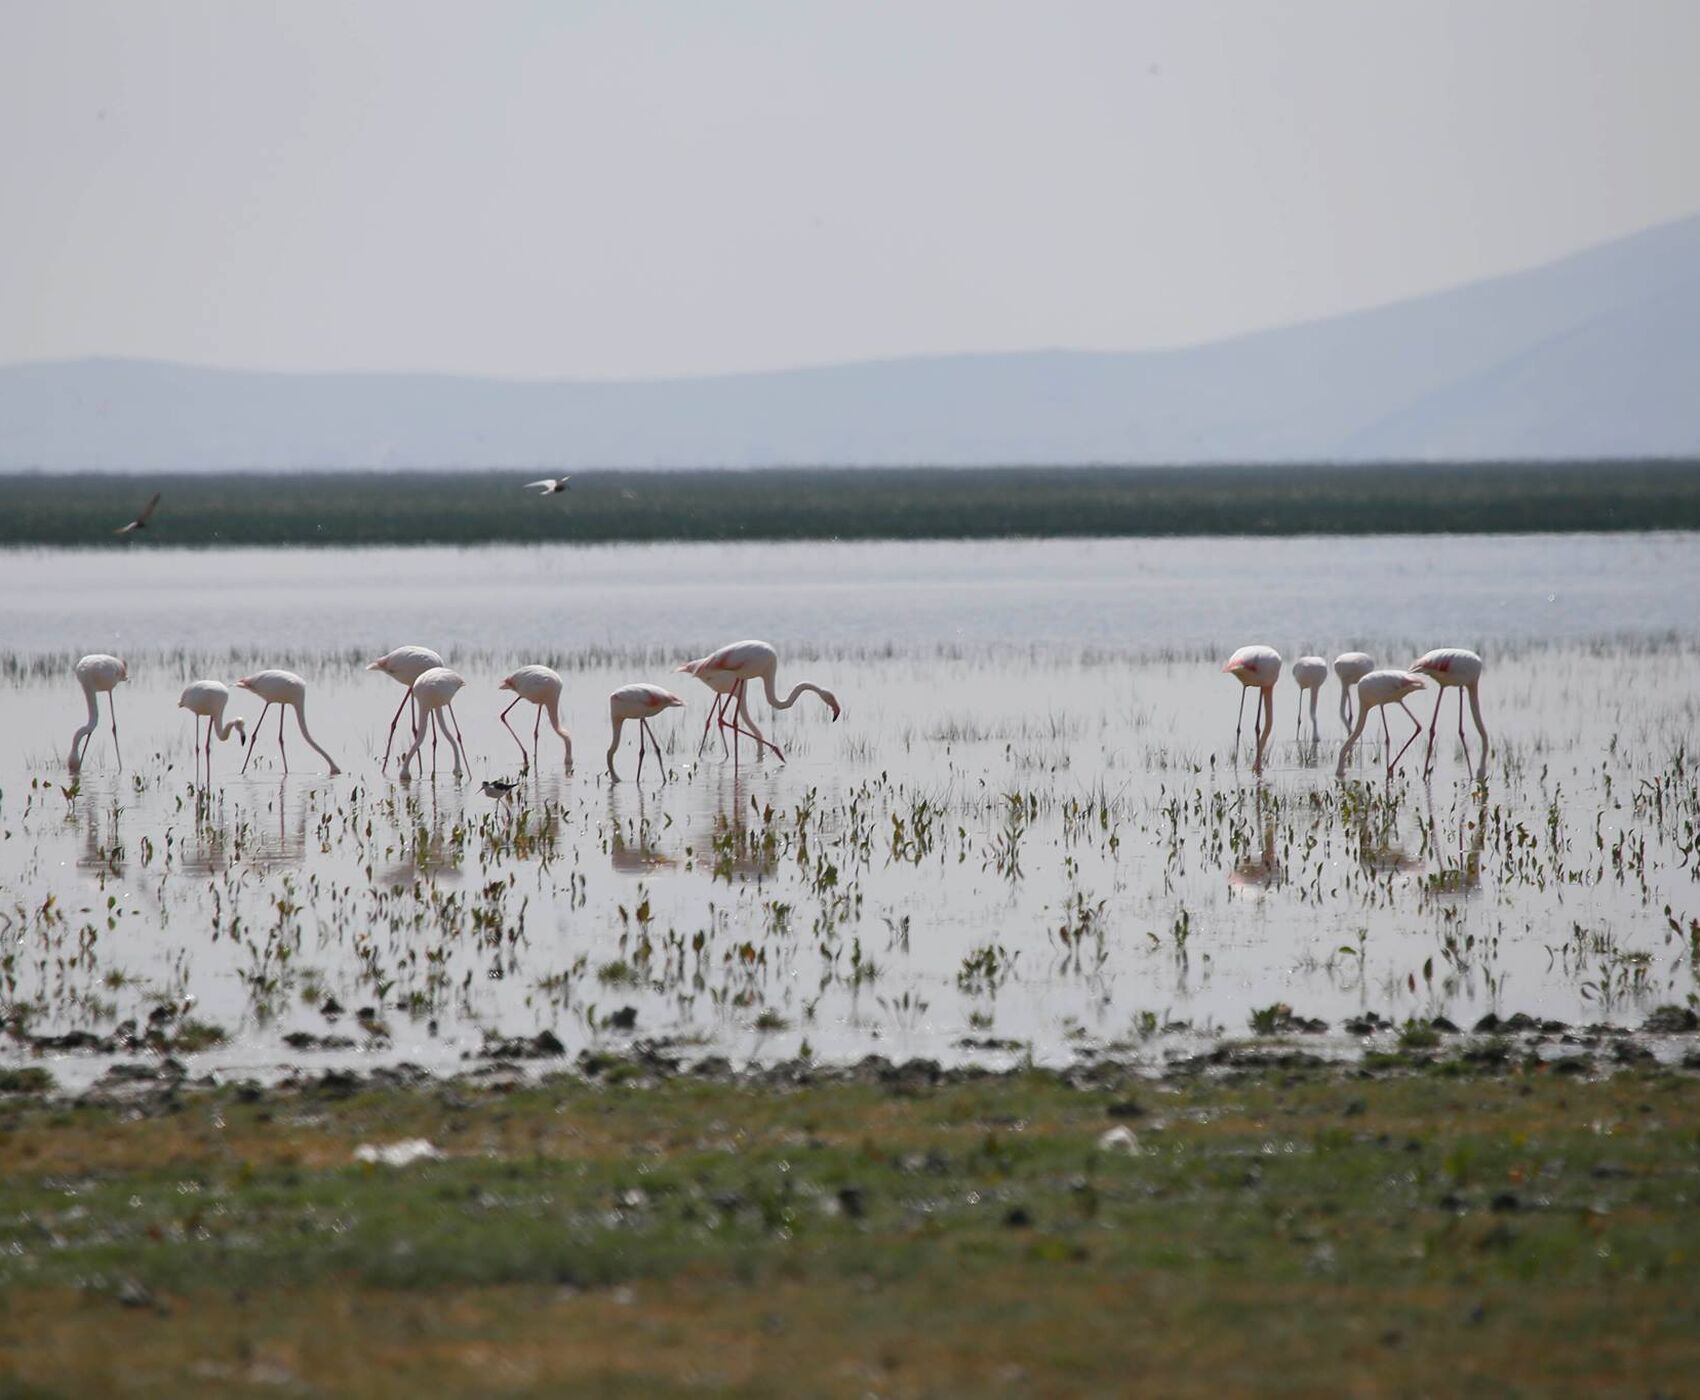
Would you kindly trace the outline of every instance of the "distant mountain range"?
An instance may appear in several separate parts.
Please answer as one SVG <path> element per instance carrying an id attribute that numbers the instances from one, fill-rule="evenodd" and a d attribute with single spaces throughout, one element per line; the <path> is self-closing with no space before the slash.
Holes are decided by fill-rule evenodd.
<path id="1" fill-rule="evenodd" d="M 687 466 L 1260 462 L 1700 456 L 1700 216 L 1654 228 L 1535 269 L 1380 308 L 1197 347 L 1130 353 L 1052 351 L 911 358 L 785 371 L 639 382 L 523 382 L 421 374 L 302 374 L 232 371 L 106 358 L 0 367 L 0 470 L 163 470 L 488 467 L 556 469 Z"/>

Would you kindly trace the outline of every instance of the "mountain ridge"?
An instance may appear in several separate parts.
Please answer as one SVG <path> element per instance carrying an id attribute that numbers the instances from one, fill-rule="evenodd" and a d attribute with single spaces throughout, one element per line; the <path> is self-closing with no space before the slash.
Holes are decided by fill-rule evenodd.
<path id="1" fill-rule="evenodd" d="M 1658 226 L 1527 270 L 1341 315 L 1180 348 L 1126 351 L 1052 349 L 922 355 L 650 380 L 515 379 L 430 372 L 211 369 L 162 361 L 103 356 L 0 366 L 0 470 L 198 470 L 669 467 L 694 466 L 1281 462 L 1699 456 L 1700 215 Z"/>

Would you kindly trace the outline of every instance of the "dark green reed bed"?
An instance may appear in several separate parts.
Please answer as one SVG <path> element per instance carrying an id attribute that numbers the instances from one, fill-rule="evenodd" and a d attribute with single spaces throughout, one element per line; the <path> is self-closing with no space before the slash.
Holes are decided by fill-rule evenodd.
<path id="1" fill-rule="evenodd" d="M 333 1074 L 291 1087 L 194 1089 L 159 1078 L 116 1080 L 78 1104 L 41 1098 L 41 1083 L 13 1083 L 0 1104 L 0 1395 L 1112 1394 L 1189 1395 L 1647 1395 L 1688 1393 L 1700 1368 L 1700 1075 L 1672 1068 L 1546 1070 L 1490 1039 L 1450 1057 L 1408 1052 L 1370 1068 L 1324 1068 L 1291 1049 L 1215 1056 L 1215 1068 L 1153 1081 L 1107 1069 L 953 1079 L 920 1064 L 829 1076 L 657 1073 L 654 1060 L 605 1060 L 526 1084 L 501 1071 L 443 1083 L 379 1084 Z M 400 1168 L 357 1163 L 356 1147 L 422 1138 L 443 1155 Z"/>
<path id="2" fill-rule="evenodd" d="M 1232 534 L 1250 535 L 1700 529 L 1700 462 L 1653 461 L 1393 466 L 1280 466 L 1189 468 L 804 469 L 578 472 L 570 493 L 543 499 L 519 487 L 540 471 L 104 476 L 0 476 L 0 545 L 250 545 L 883 539 Z M 156 489 L 165 497 L 149 531 L 125 541 L 112 535 Z"/>

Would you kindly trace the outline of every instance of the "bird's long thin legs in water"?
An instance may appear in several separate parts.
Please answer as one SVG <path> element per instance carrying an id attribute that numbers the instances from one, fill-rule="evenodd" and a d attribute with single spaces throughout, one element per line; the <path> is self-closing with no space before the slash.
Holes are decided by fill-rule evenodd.
<path id="1" fill-rule="evenodd" d="M 724 751 L 725 746 L 723 713 L 727 696 L 717 695 L 712 705 L 704 726 L 703 734 L 699 743 L 698 758 L 702 757 L 711 728 L 716 727 L 716 721 L 720 722 L 719 729 Z"/>
<path id="2" fill-rule="evenodd" d="M 278 737 L 283 769 L 284 774 L 288 774 L 287 756 L 284 738 L 284 728 L 287 706 L 279 704 L 279 726 Z"/>
<path id="3" fill-rule="evenodd" d="M 1466 767 L 1470 767 L 1470 760 L 1464 725 L 1464 714 L 1465 696 L 1463 687 L 1459 687 L 1458 704 L 1458 735 L 1465 759 Z"/>
<path id="4" fill-rule="evenodd" d="M 1236 726 L 1233 744 L 1233 753 L 1237 764 L 1238 749 L 1243 723 L 1243 707 L 1248 687 L 1242 686 L 1241 698 L 1236 718 Z M 1261 692 L 1260 694 L 1260 708 L 1261 706 Z"/>
<path id="5" fill-rule="evenodd" d="M 241 772 L 245 774 L 260 736 L 267 714 L 272 706 L 272 702 L 264 702 L 260 716 L 254 727 L 253 738 L 249 741 L 248 752 L 245 757 Z"/>
<path id="6" fill-rule="evenodd" d="M 512 728 L 507 718 L 509 713 L 525 697 L 517 696 L 501 713 L 500 719 L 503 724 L 515 741 L 520 750 L 522 759 L 522 772 L 530 768 L 530 762 L 522 740 Z"/>
<path id="7" fill-rule="evenodd" d="M 1425 753 L 1424 770 L 1425 774 L 1432 770 L 1434 758 L 1434 748 L 1440 710 L 1444 702 L 1445 689 L 1437 687 L 1436 703 L 1429 728 L 1429 738 Z M 1460 712 L 1460 732 L 1462 732 L 1462 718 Z"/>
<path id="8" fill-rule="evenodd" d="M 537 757 L 541 722 L 543 715 L 543 707 L 539 704 L 534 725 L 534 730 L 532 756 L 534 763 Z"/>
<path id="9" fill-rule="evenodd" d="M 380 765 L 381 772 L 386 765 L 391 755 L 394 734 L 399 722 L 402 713 L 413 699 L 411 689 L 405 692 L 389 727 L 385 752 Z"/>
<path id="10" fill-rule="evenodd" d="M 1399 762 L 1414 741 L 1423 731 L 1423 727 L 1420 721 L 1402 699 L 1399 703 L 1401 709 L 1413 720 L 1414 730 L 1412 735 L 1401 748 L 1396 756 L 1389 762 L 1387 772 L 1389 777 L 1395 771 Z M 1383 706 L 1384 720 L 1385 724 L 1385 706 Z"/>
<path id="11" fill-rule="evenodd" d="M 779 746 L 766 739 L 755 723 L 747 708 L 747 682 L 740 682 L 737 692 L 737 706 L 735 716 L 735 725 L 741 724 L 741 729 L 737 731 L 747 734 L 757 745 L 757 759 L 761 757 L 763 748 L 770 749 L 781 762 L 785 762 L 785 756 Z"/>
<path id="12" fill-rule="evenodd" d="M 115 753 L 119 769 L 122 770 L 122 759 L 119 747 L 118 729 L 116 721 L 115 696 L 114 691 L 108 691 L 108 698 L 109 712 L 114 740 Z"/>
<path id="13" fill-rule="evenodd" d="M 1272 685 L 1267 687 L 1260 687 L 1259 726 L 1253 769 L 1253 773 L 1261 773 L 1266 749 L 1273 732 L 1273 704 L 1274 694 Z"/>

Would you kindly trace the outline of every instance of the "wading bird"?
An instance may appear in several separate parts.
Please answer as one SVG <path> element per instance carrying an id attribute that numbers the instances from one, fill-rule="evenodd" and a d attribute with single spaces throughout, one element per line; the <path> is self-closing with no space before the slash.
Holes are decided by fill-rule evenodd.
<path id="1" fill-rule="evenodd" d="M 444 666 L 443 658 L 433 650 L 421 646 L 409 645 L 396 648 L 368 664 L 367 669 L 384 673 L 408 689 L 390 723 L 383 760 L 380 765 L 381 772 L 386 765 L 391 752 L 394 734 L 402 712 L 412 701 L 411 686 L 425 671 Z M 415 707 L 414 723 L 417 727 L 417 711 Z"/>
<path id="2" fill-rule="evenodd" d="M 563 688 L 563 678 L 551 668 L 541 665 L 527 665 L 516 669 L 501 682 L 498 688 L 515 692 L 516 698 L 501 713 L 501 721 L 520 747 L 523 768 L 528 769 L 536 754 L 539 732 L 544 713 L 548 714 L 552 728 L 563 741 L 565 748 L 565 767 L 572 768 L 573 752 L 571 734 L 561 723 L 559 716 L 559 703 Z M 527 757 L 523 742 L 508 722 L 507 715 L 523 699 L 538 707 L 534 728 L 534 741 L 531 756 Z"/>
<path id="3" fill-rule="evenodd" d="M 72 773 L 78 772 L 86 752 L 87 741 L 98 726 L 98 693 L 107 692 L 115 752 L 120 768 L 122 764 L 116 723 L 115 704 L 111 693 L 118 684 L 128 680 L 127 664 L 119 658 L 105 654 L 92 654 L 80 658 L 73 671 L 84 692 L 88 710 L 87 722 L 74 733 L 67 766 Z"/>
<path id="4" fill-rule="evenodd" d="M 606 758 L 608 771 L 612 779 L 619 780 L 614 765 L 614 756 L 619 746 L 624 722 L 635 719 L 640 725 L 640 754 L 637 777 L 640 782 L 646 743 L 654 746 L 666 782 L 665 760 L 658 743 L 649 727 L 649 720 L 671 707 L 682 707 L 684 703 L 677 695 L 657 686 L 639 683 L 620 687 L 609 695 L 612 735 Z"/>
<path id="5" fill-rule="evenodd" d="M 747 640 L 726 646 L 706 656 L 679 666 L 677 671 L 694 675 L 717 693 L 717 713 L 710 718 L 733 730 L 733 755 L 736 762 L 738 736 L 746 733 L 758 743 L 758 757 L 763 747 L 770 749 L 783 761 L 785 757 L 777 746 L 766 740 L 754 723 L 747 708 L 747 686 L 753 680 L 761 680 L 769 705 L 776 710 L 791 708 L 805 691 L 815 693 L 828 705 L 835 723 L 841 714 L 841 706 L 833 693 L 811 682 L 798 682 L 783 700 L 776 692 L 777 652 L 766 642 Z M 730 707 L 734 716 L 729 723 L 724 714 Z"/>
<path id="6" fill-rule="evenodd" d="M 215 732 L 220 742 L 226 741 L 233 730 L 244 745 L 247 740 L 245 722 L 239 717 L 224 723 L 223 715 L 230 698 L 229 688 L 219 681 L 201 680 L 193 682 L 184 689 L 180 697 L 179 707 L 190 711 L 194 717 L 197 763 L 203 754 L 209 782 L 212 744 Z M 200 722 L 203 717 L 208 721 L 204 750 L 200 742 Z"/>
<path id="7" fill-rule="evenodd" d="M 1282 665 L 1282 658 L 1273 648 L 1261 645 L 1251 645 L 1238 649 L 1223 667 L 1223 671 L 1234 675 L 1243 686 L 1234 740 L 1236 759 L 1243 715 L 1245 691 L 1255 687 L 1259 692 L 1259 706 L 1256 718 L 1257 744 L 1253 767 L 1253 773 L 1261 773 L 1265 749 L 1272 731 L 1274 690 Z"/>
<path id="8" fill-rule="evenodd" d="M 1430 650 L 1411 665 L 1411 672 L 1432 678 L 1438 687 L 1437 700 L 1430 728 L 1424 770 L 1426 774 L 1432 768 L 1439 713 L 1447 687 L 1459 690 L 1458 733 L 1468 764 L 1468 752 L 1463 720 L 1464 696 L 1468 694 L 1472 717 L 1481 739 L 1481 754 L 1477 774 L 1485 773 L 1488 750 L 1488 739 L 1479 704 L 1478 686 L 1484 667 L 1483 659 L 1472 651 L 1454 648 Z"/>
<path id="9" fill-rule="evenodd" d="M 1405 703 L 1405 698 L 1427 687 L 1419 675 L 1397 670 L 1372 671 L 1361 679 L 1357 688 L 1358 709 L 1354 727 L 1342 747 L 1337 764 L 1336 776 L 1343 779 L 1348 755 L 1361 735 L 1372 709 L 1382 709 L 1385 742 L 1390 751 L 1390 734 L 1387 729 L 1385 707 L 1395 703 L 1412 719 L 1415 726 L 1413 734 L 1387 764 L 1387 775 L 1391 777 L 1404 753 L 1422 730 L 1421 723 Z"/>
<path id="10" fill-rule="evenodd" d="M 126 535 L 147 528 L 148 522 L 158 505 L 162 495 L 156 492 L 132 521 L 113 531 L 118 535 Z"/>
<path id="11" fill-rule="evenodd" d="M 557 479 L 545 479 L 527 483 L 523 489 L 539 489 L 542 496 L 563 492 L 569 489 L 570 476 L 564 476 Z"/>
<path id="12" fill-rule="evenodd" d="M 1295 737 L 1301 732 L 1303 719 L 1303 701 L 1305 694 L 1309 693 L 1309 709 L 1314 741 L 1319 741 L 1319 732 L 1317 720 L 1317 709 L 1320 690 L 1329 673 L 1329 666 L 1324 658 L 1317 656 L 1304 656 L 1293 662 L 1292 673 L 1300 693 L 1300 704 L 1295 726 Z"/>
<path id="13" fill-rule="evenodd" d="M 457 673 L 445 667 L 437 667 L 426 671 L 416 679 L 410 690 L 417 704 L 414 743 L 401 762 L 400 773 L 404 781 L 408 776 L 410 764 L 422 745 L 427 728 L 435 725 L 450 743 L 455 761 L 453 776 L 460 777 L 463 771 L 464 745 L 452 707 L 452 699 L 465 685 L 464 679 Z M 445 712 L 450 722 L 446 726 L 441 718 Z M 432 774 L 436 773 L 434 744 Z"/>
<path id="14" fill-rule="evenodd" d="M 283 740 L 285 708 L 293 707 L 297 716 L 298 728 L 304 741 L 328 763 L 333 777 L 342 771 L 334 760 L 311 736 L 305 724 L 304 709 L 306 683 L 299 675 L 282 669 L 268 669 L 238 680 L 236 686 L 250 691 L 264 701 L 261 714 L 255 725 L 242 770 L 244 774 L 257 744 L 267 712 L 274 704 L 280 708 L 278 738 L 284 773 L 288 773 L 287 756 Z"/>
<path id="15" fill-rule="evenodd" d="M 481 782 L 481 790 L 484 795 L 498 801 L 511 798 L 520 785 L 516 781 L 494 780 L 485 780 Z"/>
<path id="16" fill-rule="evenodd" d="M 1360 652 L 1347 652 L 1338 656 L 1333 664 L 1334 673 L 1339 679 L 1341 690 L 1339 712 L 1343 725 L 1350 731 L 1353 721 L 1351 701 L 1352 689 L 1375 668 L 1375 662 L 1368 654 Z"/>

